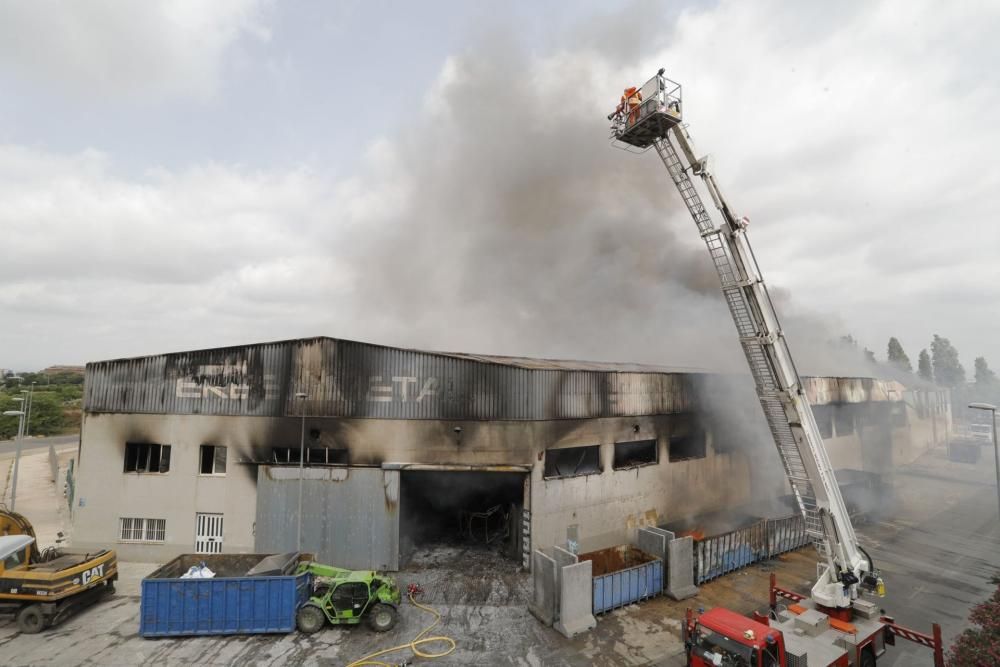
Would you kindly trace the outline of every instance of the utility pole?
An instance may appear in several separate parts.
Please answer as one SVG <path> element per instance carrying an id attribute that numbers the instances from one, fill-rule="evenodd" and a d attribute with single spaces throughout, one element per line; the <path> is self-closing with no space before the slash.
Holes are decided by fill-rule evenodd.
<path id="1" fill-rule="evenodd" d="M 32 382 L 28 396 L 28 400 L 27 413 L 25 423 L 25 436 L 30 436 L 30 424 L 31 412 L 33 401 L 33 390 L 36 382 Z"/>
<path id="2" fill-rule="evenodd" d="M 18 431 L 16 441 L 16 452 L 11 485 L 11 502 L 10 507 L 11 511 L 15 511 L 16 501 L 16 493 L 18 476 L 19 464 L 21 456 L 22 438 L 23 434 L 25 413 L 24 410 L 10 410 L 3 413 L 4 416 L 18 416 L 19 420 Z M 23 402 L 23 398 L 14 398 L 13 400 Z"/>

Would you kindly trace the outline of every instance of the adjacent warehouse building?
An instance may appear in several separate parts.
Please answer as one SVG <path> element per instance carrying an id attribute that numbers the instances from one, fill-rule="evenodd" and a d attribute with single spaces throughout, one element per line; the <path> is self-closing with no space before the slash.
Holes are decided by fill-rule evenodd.
<path id="1" fill-rule="evenodd" d="M 73 513 L 75 546 L 115 545 L 123 559 L 162 560 L 180 553 L 296 549 L 300 479 L 303 492 L 302 548 L 345 566 L 397 569 L 415 547 L 464 534 L 473 539 L 501 539 L 509 556 L 519 561 L 533 548 L 574 540 L 594 549 L 628 540 L 638 527 L 724 509 L 783 492 L 779 466 L 747 377 L 635 365 L 543 360 L 408 350 L 328 338 L 314 338 L 92 363 L 87 366 L 78 479 Z M 944 440 L 950 423 L 946 395 L 868 379 L 810 379 L 807 386 L 821 425 L 827 424 L 837 466 L 884 471 Z"/>

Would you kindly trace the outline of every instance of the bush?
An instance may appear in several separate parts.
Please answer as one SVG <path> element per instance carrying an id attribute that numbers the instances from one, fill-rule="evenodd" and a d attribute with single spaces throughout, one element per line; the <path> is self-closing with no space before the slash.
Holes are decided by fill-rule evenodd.
<path id="1" fill-rule="evenodd" d="M 991 667 L 1000 664 L 1000 579 L 994 577 L 992 583 L 997 584 L 998 588 L 988 600 L 973 607 L 969 619 L 973 626 L 963 631 L 948 652 L 947 663 L 952 667 Z"/>

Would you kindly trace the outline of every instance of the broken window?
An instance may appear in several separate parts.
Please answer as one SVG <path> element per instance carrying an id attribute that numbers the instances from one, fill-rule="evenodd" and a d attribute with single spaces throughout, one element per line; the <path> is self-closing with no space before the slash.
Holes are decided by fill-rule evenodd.
<path id="1" fill-rule="evenodd" d="M 705 458 L 706 454 L 706 436 L 704 431 L 699 430 L 688 434 L 683 434 L 671 435 L 669 443 L 668 456 L 671 462 L 681 461 L 694 459 Z"/>
<path id="2" fill-rule="evenodd" d="M 550 449 L 545 451 L 544 472 L 544 478 L 552 478 L 571 477 L 583 475 L 598 474 L 602 472 L 600 457 L 600 445 Z"/>
<path id="3" fill-rule="evenodd" d="M 658 449 L 656 439 L 622 442 L 615 443 L 614 450 L 613 469 L 618 470 L 633 468 L 658 463 Z"/>
<path id="4" fill-rule="evenodd" d="M 855 422 L 853 413 L 846 407 L 838 408 L 834 413 L 834 422 L 837 437 L 843 437 L 854 433 L 855 429 Z"/>
<path id="5" fill-rule="evenodd" d="M 310 447 L 305 450 L 305 463 L 312 465 L 348 464 L 348 450 L 339 448 Z M 298 464 L 300 456 L 300 447 L 273 447 L 272 451 L 271 462 L 277 464 Z"/>
<path id="6" fill-rule="evenodd" d="M 165 473 L 169 471 L 171 445 L 165 445 L 150 443 L 126 443 L 124 462 L 124 472 L 147 473 Z"/>
<path id="7" fill-rule="evenodd" d="M 202 445 L 200 449 L 200 474 L 205 475 L 225 475 L 226 471 L 226 460 L 227 450 L 225 446 Z"/>
<path id="8" fill-rule="evenodd" d="M 120 518 L 120 529 L 119 542 L 165 542 L 165 519 L 135 518 Z"/>

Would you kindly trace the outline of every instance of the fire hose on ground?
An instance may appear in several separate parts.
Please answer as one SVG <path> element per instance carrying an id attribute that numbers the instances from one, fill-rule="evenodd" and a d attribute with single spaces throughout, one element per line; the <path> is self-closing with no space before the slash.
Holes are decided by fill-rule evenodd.
<path id="1" fill-rule="evenodd" d="M 442 658 L 452 653 L 458 646 L 453 638 L 445 636 L 424 636 L 440 623 L 441 614 L 434 609 L 415 600 L 416 596 L 423 594 L 423 590 L 419 585 L 411 583 L 407 588 L 407 595 L 410 602 L 418 608 L 431 614 L 435 617 L 433 622 L 414 637 L 410 642 L 375 652 L 367 655 L 347 665 L 349 667 L 375 666 L 380 667 L 395 667 L 395 663 L 389 663 L 373 659 L 387 654 L 408 649 L 417 657 L 428 659 Z M 448 647 L 444 650 L 435 652 L 425 651 L 418 647 L 434 643 L 443 643 Z"/>

